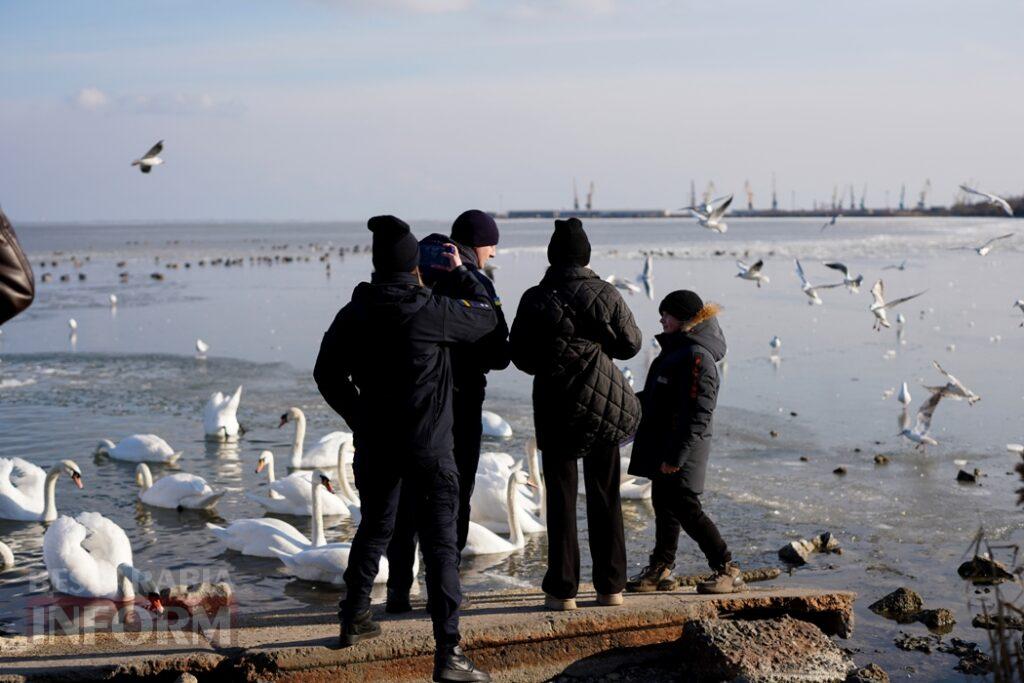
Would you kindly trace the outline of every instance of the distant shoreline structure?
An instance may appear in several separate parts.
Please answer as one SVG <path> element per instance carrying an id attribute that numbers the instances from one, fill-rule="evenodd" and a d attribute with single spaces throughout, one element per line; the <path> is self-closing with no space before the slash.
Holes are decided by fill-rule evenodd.
<path id="1" fill-rule="evenodd" d="M 845 217 L 882 217 L 886 218 L 909 217 L 987 216 L 1010 218 L 1002 210 L 989 204 L 974 203 L 970 204 L 958 204 L 948 207 L 938 206 L 921 209 L 827 209 L 784 210 L 780 209 L 740 209 L 728 212 L 730 217 L 773 218 L 828 218 L 837 213 Z M 513 210 L 488 212 L 495 218 L 512 220 L 519 219 L 551 219 L 575 217 L 582 219 L 631 219 L 690 218 L 690 213 L 666 209 L 611 209 L 603 210 L 589 209 L 517 209 Z M 1014 210 L 1015 218 L 1024 216 L 1024 196 L 1008 199 Z"/>

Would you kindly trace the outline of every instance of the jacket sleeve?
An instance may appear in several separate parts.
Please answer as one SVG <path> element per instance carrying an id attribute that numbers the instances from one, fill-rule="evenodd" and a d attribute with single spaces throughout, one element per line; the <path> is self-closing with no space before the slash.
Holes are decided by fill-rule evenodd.
<path id="1" fill-rule="evenodd" d="M 697 441 L 704 437 L 710 426 L 717 401 L 718 385 L 717 370 L 708 356 L 699 352 L 694 352 L 684 370 L 686 374 L 678 384 L 680 393 L 677 414 L 680 421 L 685 419 L 685 423 L 672 425 L 678 439 L 673 450 L 675 462 L 665 461 L 681 467 Z"/>
<path id="2" fill-rule="evenodd" d="M 639 351 L 642 345 L 642 333 L 636 324 L 631 311 L 623 298 L 615 289 L 611 288 L 614 303 L 603 332 L 600 342 L 603 351 L 612 358 L 623 360 L 627 360 L 635 356 Z"/>
<path id="3" fill-rule="evenodd" d="M 314 379 L 321 394 L 330 407 L 342 417 L 351 429 L 355 430 L 359 428 L 359 392 L 352 379 L 352 362 L 356 354 L 349 346 L 347 340 L 351 337 L 343 332 L 352 327 L 346 321 L 346 309 L 342 308 L 324 335 L 314 369 Z"/>
<path id="4" fill-rule="evenodd" d="M 539 328 L 539 318 L 540 308 L 535 301 L 537 288 L 531 288 L 525 292 L 521 298 L 509 335 L 509 347 L 511 362 L 521 371 L 529 375 L 536 375 L 540 368 L 537 356 L 537 351 L 540 344 L 537 335 Z"/>
<path id="5" fill-rule="evenodd" d="M 487 277 L 478 271 L 474 274 L 488 290 L 488 297 L 494 308 L 496 316 L 496 324 L 493 330 L 480 339 L 475 346 L 476 355 L 482 362 L 483 367 L 488 370 L 504 370 L 510 363 L 509 330 L 499 298 L 494 290 L 493 285 L 482 280 Z"/>
<path id="6" fill-rule="evenodd" d="M 5 323 L 16 315 L 30 306 L 35 296 L 35 285 L 33 272 L 30 263 L 21 248 L 14 230 L 5 214 L 0 209 L 0 324 Z"/>
<path id="7" fill-rule="evenodd" d="M 442 343 L 471 343 L 479 340 L 494 329 L 497 322 L 497 316 L 487 291 L 483 284 L 463 265 L 446 275 L 448 291 L 452 292 L 457 297 L 435 296 L 433 304 L 440 315 L 437 319 L 438 325 L 431 325 L 430 340 Z"/>

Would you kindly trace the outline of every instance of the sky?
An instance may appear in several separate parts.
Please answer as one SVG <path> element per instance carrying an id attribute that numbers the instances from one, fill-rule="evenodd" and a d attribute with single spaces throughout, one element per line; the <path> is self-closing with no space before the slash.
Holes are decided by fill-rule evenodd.
<path id="1" fill-rule="evenodd" d="M 37 2 L 0 1 L 0 205 L 16 221 L 360 220 L 378 213 L 445 220 L 470 207 L 494 210 L 570 207 L 574 177 L 582 195 L 593 181 L 595 208 L 674 208 L 688 204 L 690 182 L 743 196 L 745 181 L 753 187 L 755 206 L 767 206 L 774 173 L 782 207 L 830 201 L 834 188 L 866 192 L 867 205 L 894 204 L 905 182 L 909 204 L 930 178 L 929 204 L 949 204 L 962 181 L 996 193 L 1024 194 L 1024 39 L 1024 1 L 866 0 L 861 2 L 632 0 L 54 0 Z M 146 176 L 128 164 L 162 138 L 165 164 Z"/>

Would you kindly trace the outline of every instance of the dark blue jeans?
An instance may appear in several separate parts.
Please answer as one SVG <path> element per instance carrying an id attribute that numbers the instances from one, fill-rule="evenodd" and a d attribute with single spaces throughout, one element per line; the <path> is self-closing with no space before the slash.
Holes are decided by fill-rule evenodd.
<path id="1" fill-rule="evenodd" d="M 371 454 L 357 453 L 354 464 L 355 482 L 360 495 L 362 518 L 352 543 L 348 567 L 344 576 L 347 592 L 340 605 L 340 617 L 345 620 L 369 607 L 371 590 L 383 555 L 394 532 L 400 498 L 405 498 L 412 506 L 425 561 L 427 589 L 431 605 L 434 634 L 438 650 L 449 649 L 460 642 L 458 609 L 461 601 L 456 542 L 456 523 L 459 495 L 458 473 L 451 454 L 429 462 L 413 462 L 403 465 L 387 457 L 374 458 Z"/>

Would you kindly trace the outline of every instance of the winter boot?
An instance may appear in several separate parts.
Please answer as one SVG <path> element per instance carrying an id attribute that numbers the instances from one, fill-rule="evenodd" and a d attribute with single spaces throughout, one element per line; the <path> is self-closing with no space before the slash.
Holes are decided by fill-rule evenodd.
<path id="1" fill-rule="evenodd" d="M 477 668 L 471 660 L 467 657 L 459 646 L 455 646 L 443 654 L 439 652 L 435 657 L 435 663 L 433 675 L 433 681 L 438 682 L 480 682 L 485 683 L 492 680 L 489 674 Z"/>
<path id="2" fill-rule="evenodd" d="M 698 593 L 707 594 L 724 594 L 736 592 L 742 589 L 745 585 L 740 568 L 734 562 L 729 562 L 720 569 L 715 572 L 708 580 L 698 583 L 696 589 Z"/>
<path id="3" fill-rule="evenodd" d="M 626 589 L 629 592 L 652 592 L 660 589 L 659 586 L 670 579 L 673 565 L 667 564 L 660 562 L 652 562 L 639 573 L 630 578 L 627 582 Z"/>
<path id="4" fill-rule="evenodd" d="M 368 609 L 354 615 L 349 619 L 343 619 L 341 626 L 340 640 L 343 647 L 351 646 L 361 641 L 370 639 L 381 634 L 381 629 L 379 625 L 373 621 L 371 611 Z"/>

